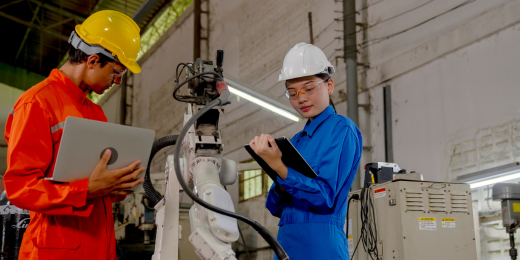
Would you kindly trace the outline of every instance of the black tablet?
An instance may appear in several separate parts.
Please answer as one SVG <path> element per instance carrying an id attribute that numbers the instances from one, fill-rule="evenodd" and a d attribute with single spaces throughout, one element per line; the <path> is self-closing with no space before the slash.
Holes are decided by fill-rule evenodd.
<path id="1" fill-rule="evenodd" d="M 282 162 L 288 167 L 290 167 L 305 176 L 309 178 L 315 178 L 318 176 L 310 166 L 286 137 L 275 138 L 275 140 L 278 146 L 282 153 Z M 259 157 L 247 143 L 244 147 L 269 176 L 273 181 L 277 183 L 277 177 L 278 175 L 260 156 Z"/>

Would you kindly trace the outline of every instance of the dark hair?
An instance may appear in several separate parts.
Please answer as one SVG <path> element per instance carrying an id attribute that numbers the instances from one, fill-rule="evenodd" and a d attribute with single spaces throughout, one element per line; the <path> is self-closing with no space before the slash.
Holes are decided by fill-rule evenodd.
<path id="1" fill-rule="evenodd" d="M 68 57 L 68 61 L 72 64 L 80 64 L 87 61 L 90 55 L 86 54 L 86 53 L 79 49 L 75 49 L 74 47 L 70 46 L 69 45 Z M 101 64 L 101 67 L 104 67 L 111 59 L 100 53 L 96 54 L 100 57 L 99 63 Z"/>
<path id="2" fill-rule="evenodd" d="M 331 78 L 329 74 L 327 73 L 318 73 L 320 74 L 315 74 L 315 76 L 320 78 L 325 81 L 328 82 L 329 79 Z M 335 112 L 337 113 L 335 106 L 332 100 L 331 96 L 329 96 L 329 101 L 330 105 L 332 105 Z"/>

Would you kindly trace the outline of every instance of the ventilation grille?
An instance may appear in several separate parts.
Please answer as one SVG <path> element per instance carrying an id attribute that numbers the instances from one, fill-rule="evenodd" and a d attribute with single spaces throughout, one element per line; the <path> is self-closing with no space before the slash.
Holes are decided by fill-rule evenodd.
<path id="1" fill-rule="evenodd" d="M 418 191 L 417 192 L 411 191 L 407 191 L 406 194 L 406 210 L 409 211 L 424 211 L 424 205 L 422 192 Z"/>
<path id="2" fill-rule="evenodd" d="M 446 199 L 445 194 L 439 191 L 430 191 L 429 194 L 429 210 L 433 212 L 447 212 L 446 209 Z"/>
<path id="3" fill-rule="evenodd" d="M 452 211 L 455 213 L 459 212 L 460 213 L 466 213 L 468 212 L 468 208 L 467 195 L 464 193 L 452 193 L 451 196 L 451 203 Z"/>

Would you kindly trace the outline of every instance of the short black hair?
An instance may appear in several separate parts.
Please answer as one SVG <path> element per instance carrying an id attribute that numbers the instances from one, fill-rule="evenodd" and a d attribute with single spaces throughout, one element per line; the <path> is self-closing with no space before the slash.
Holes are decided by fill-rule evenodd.
<path id="1" fill-rule="evenodd" d="M 75 49 L 74 47 L 70 46 L 69 47 L 68 56 L 68 60 L 70 63 L 75 65 L 80 64 L 87 61 L 90 55 L 86 54 L 86 53 L 79 49 Z M 104 67 L 108 62 L 113 60 L 100 53 L 96 54 L 100 57 L 99 63 L 101 64 L 101 67 Z"/>

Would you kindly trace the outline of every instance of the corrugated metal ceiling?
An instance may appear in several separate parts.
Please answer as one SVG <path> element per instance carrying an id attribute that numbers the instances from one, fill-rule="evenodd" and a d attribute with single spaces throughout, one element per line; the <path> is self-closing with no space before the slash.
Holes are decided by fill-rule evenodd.
<path id="1" fill-rule="evenodd" d="M 155 15 L 168 4 L 171 4 L 172 0 L 50 0 L 46 1 L 38 0 L 12 0 L 0 2 L 0 23 L 3 32 L 0 43 L 0 61 L 16 67 L 20 67 L 42 75 L 48 75 L 52 69 L 57 67 L 68 49 L 67 40 L 75 25 L 80 23 L 92 13 L 102 10 L 115 10 L 126 14 L 132 17 L 142 7 L 144 2 L 152 1 L 153 5 L 138 23 L 142 31 Z"/>

